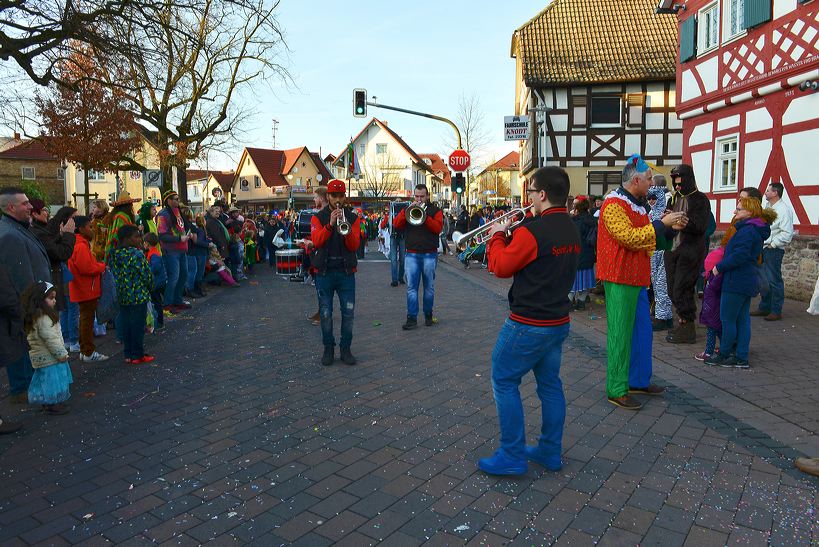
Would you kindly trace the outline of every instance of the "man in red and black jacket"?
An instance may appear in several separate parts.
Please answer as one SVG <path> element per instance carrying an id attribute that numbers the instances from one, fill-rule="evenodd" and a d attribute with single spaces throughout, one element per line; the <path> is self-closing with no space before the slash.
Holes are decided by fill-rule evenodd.
<path id="1" fill-rule="evenodd" d="M 479 460 L 478 467 L 485 472 L 496 475 L 515 475 L 527 473 L 527 460 L 533 460 L 552 472 L 561 469 L 562 436 L 565 418 L 565 400 L 559 375 L 563 342 L 568 335 L 570 303 L 567 297 L 575 278 L 581 247 L 580 236 L 565 207 L 570 184 L 567 172 L 557 167 L 545 167 L 537 170 L 527 185 L 527 194 L 533 205 L 534 218 L 520 225 L 509 240 L 506 235 L 510 222 L 499 223 L 491 229 L 491 238 L 488 243 L 489 267 L 497 277 L 515 277 L 508 296 L 511 312 L 500 332 L 492 356 L 492 383 L 500 427 L 500 446 L 493 456 Z M 542 413 L 541 435 L 536 446 L 526 446 L 524 416 L 519 389 L 521 378 L 530 371 L 534 372 Z"/>
<path id="2" fill-rule="evenodd" d="M 417 328 L 418 302 L 418 294 L 421 278 L 423 278 L 424 289 L 423 296 L 423 308 L 426 326 L 433 326 L 434 283 L 439 235 L 443 226 L 443 212 L 435 205 L 429 202 L 429 193 L 426 184 L 417 184 L 414 190 L 414 204 L 425 207 L 426 219 L 421 225 L 414 225 L 407 222 L 405 209 L 398 213 L 393 222 L 394 229 L 404 231 L 404 238 L 406 247 L 405 270 L 407 281 L 407 321 L 402 327 L 405 331 Z"/>
<path id="3" fill-rule="evenodd" d="M 350 210 L 344 208 L 346 189 L 344 182 L 338 179 L 332 179 L 327 186 L 328 205 L 313 216 L 311 222 L 311 238 L 314 248 L 311 255 L 312 266 L 316 269 L 316 285 L 319 301 L 320 320 L 324 349 L 321 364 L 327 367 L 333 363 L 335 340 L 333 334 L 332 306 L 334 293 L 338 294 L 342 318 L 339 344 L 341 360 L 348 365 L 356 365 L 356 360 L 350 349 L 352 338 L 355 301 L 355 274 L 357 266 L 356 252 L 360 243 L 360 219 Z M 343 236 L 339 227 L 340 223 L 346 223 L 349 228 Z"/>

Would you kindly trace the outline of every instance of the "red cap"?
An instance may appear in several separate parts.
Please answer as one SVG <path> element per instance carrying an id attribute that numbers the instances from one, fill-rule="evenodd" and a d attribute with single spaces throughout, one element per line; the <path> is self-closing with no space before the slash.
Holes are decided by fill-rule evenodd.
<path id="1" fill-rule="evenodd" d="M 341 193 L 346 194 L 346 187 L 344 181 L 337 179 L 331 179 L 327 185 L 327 193 Z"/>

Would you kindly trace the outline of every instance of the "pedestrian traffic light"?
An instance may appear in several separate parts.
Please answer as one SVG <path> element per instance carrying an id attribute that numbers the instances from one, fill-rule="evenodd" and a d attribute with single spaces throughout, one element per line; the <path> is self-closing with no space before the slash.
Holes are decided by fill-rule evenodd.
<path id="1" fill-rule="evenodd" d="M 354 117 L 366 117 L 367 113 L 367 103 L 366 99 L 367 93 L 365 89 L 359 89 L 354 89 Z"/>
<path id="2" fill-rule="evenodd" d="M 451 188 L 453 193 L 458 194 L 462 194 L 465 189 L 465 184 L 464 177 L 462 173 L 456 173 L 452 179 Z"/>

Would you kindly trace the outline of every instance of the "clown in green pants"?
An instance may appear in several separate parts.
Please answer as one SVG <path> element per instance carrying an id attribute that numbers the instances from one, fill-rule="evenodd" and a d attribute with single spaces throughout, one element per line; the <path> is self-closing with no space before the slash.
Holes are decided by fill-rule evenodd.
<path id="1" fill-rule="evenodd" d="M 649 393 L 652 370 L 652 350 L 653 334 L 647 292 L 644 287 L 605 282 L 607 318 L 607 396 L 613 398 L 623 397 L 631 391 Z"/>

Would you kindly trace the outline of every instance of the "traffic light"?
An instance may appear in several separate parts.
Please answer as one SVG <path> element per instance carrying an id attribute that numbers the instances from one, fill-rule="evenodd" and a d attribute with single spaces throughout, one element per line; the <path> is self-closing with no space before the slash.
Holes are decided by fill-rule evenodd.
<path id="1" fill-rule="evenodd" d="M 367 113 L 367 93 L 365 89 L 354 89 L 354 117 L 366 117 Z"/>
<path id="2" fill-rule="evenodd" d="M 452 179 L 451 188 L 453 193 L 458 194 L 463 194 L 465 189 L 465 184 L 464 177 L 462 173 L 456 173 Z"/>

